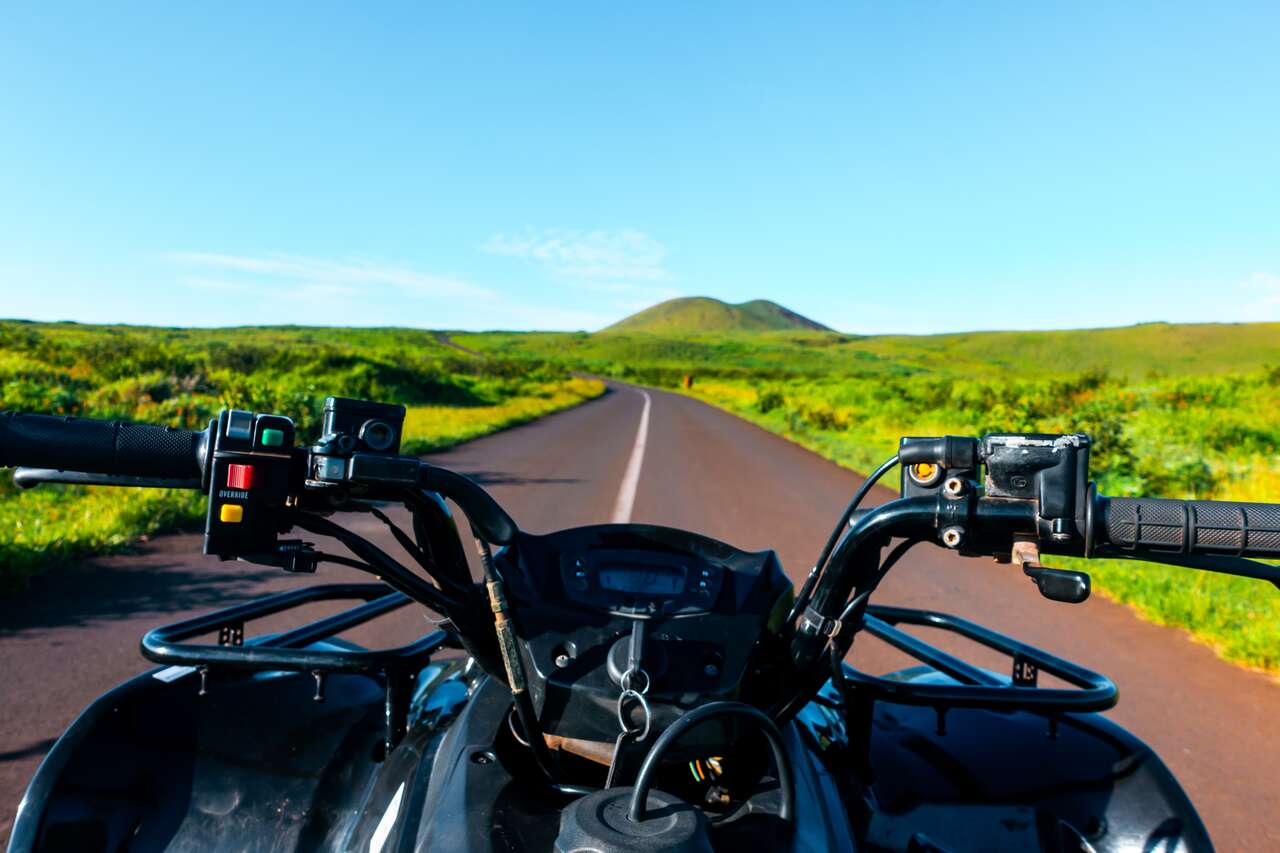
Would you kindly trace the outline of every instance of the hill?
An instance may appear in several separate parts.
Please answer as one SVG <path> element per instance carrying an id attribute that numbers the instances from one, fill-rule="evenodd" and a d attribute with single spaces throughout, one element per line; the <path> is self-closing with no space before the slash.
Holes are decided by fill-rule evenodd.
<path id="1" fill-rule="evenodd" d="M 452 336 L 459 343 L 496 356 L 518 359 L 535 358 L 570 364 L 576 370 L 663 385 L 659 372 L 677 378 L 692 370 L 704 376 L 775 378 L 798 376 L 841 378 L 907 374 L 1019 380 L 1072 376 L 1091 371 L 1137 380 L 1164 377 L 1221 375 L 1272 370 L 1280 380 L 1280 323 L 1200 324 L 1149 323 L 1136 326 L 1054 331 L 993 331 L 911 336 L 903 335 L 858 336 L 798 329 L 744 333 L 637 331 L 619 325 L 601 333 L 463 333 Z"/>
<path id="2" fill-rule="evenodd" d="M 665 301 L 630 316 L 601 331 L 608 332 L 680 334 L 704 332 L 766 331 L 798 330 L 829 331 L 826 327 L 769 300 L 756 300 L 734 304 L 707 297 L 686 297 Z"/>

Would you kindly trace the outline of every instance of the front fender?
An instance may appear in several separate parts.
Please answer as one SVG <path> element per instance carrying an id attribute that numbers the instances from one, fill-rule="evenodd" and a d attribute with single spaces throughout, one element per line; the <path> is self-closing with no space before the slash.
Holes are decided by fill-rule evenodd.
<path id="1" fill-rule="evenodd" d="M 416 779 L 467 690 L 459 688 L 460 662 L 429 665 L 420 672 L 409 733 L 390 756 L 382 756 L 383 688 L 377 679 L 364 675 L 330 674 L 326 679 L 324 701 L 314 701 L 315 683 L 309 674 L 270 673 L 210 675 L 207 695 L 200 695 L 199 678 L 191 671 L 164 682 L 175 668 L 142 674 L 100 697 L 79 716 L 41 763 L 20 805 L 8 848 L 12 852 L 49 850 L 110 851 L 127 849 L 346 850 L 354 840 L 372 833 L 401 782 Z"/>
<path id="2" fill-rule="evenodd" d="M 1147 849 L 1194 851 L 1212 850 L 1212 843 L 1196 810 L 1169 769 L 1148 746 L 1122 728 L 1098 714 L 1064 714 L 1052 725 L 1047 718 L 1032 713 L 950 709 L 941 721 L 936 709 L 878 702 L 871 719 L 869 774 L 856 774 L 842 713 L 814 702 L 797 717 L 817 749 L 844 771 L 853 800 L 862 799 L 867 814 L 860 834 L 863 847 L 874 850 L 903 850 L 914 842 L 955 850 L 980 849 L 1024 850 L 1073 849 L 1104 851 Z M 891 675 L 898 680 L 932 682 L 947 678 L 928 667 L 918 667 Z M 830 682 L 821 693 L 827 704 L 840 700 Z"/>

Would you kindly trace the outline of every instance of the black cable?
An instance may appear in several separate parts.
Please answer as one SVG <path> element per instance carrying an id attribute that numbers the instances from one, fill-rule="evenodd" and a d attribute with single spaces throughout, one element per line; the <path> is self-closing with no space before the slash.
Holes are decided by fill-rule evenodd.
<path id="1" fill-rule="evenodd" d="M 318 563 L 324 562 L 351 567 L 377 575 L 377 568 L 366 562 L 345 557 L 321 552 L 315 552 L 310 556 Z"/>
<path id="2" fill-rule="evenodd" d="M 369 506 L 368 511 L 386 526 L 400 545 L 422 568 L 436 583 L 436 584 L 446 596 L 450 592 L 444 588 L 447 582 L 454 593 L 458 593 L 465 598 L 471 593 L 470 586 L 464 587 L 458 587 L 450 578 L 442 577 L 442 573 L 435 561 L 384 513 L 375 507 Z"/>
<path id="3" fill-rule="evenodd" d="M 915 545 L 922 541 L 917 539 L 909 539 L 899 543 L 879 567 L 871 582 L 855 594 L 839 616 L 839 621 L 844 622 L 853 615 L 853 611 L 860 603 L 865 605 L 869 598 L 895 564 Z M 861 609 L 865 610 L 865 606 Z"/>
<path id="4" fill-rule="evenodd" d="M 492 553 L 489 543 L 482 538 L 473 530 L 474 537 L 478 555 L 480 559 L 484 576 L 486 581 L 493 582 L 502 580 L 496 571 L 493 560 Z"/>
<path id="5" fill-rule="evenodd" d="M 447 578 L 450 585 L 461 591 L 466 590 L 468 595 L 474 583 L 457 527 L 442 498 L 436 493 L 420 489 L 405 489 L 402 496 L 404 504 L 412 510 L 413 530 L 419 546 L 435 564 L 440 574 L 437 579 Z"/>
<path id="6" fill-rule="evenodd" d="M 900 543 L 878 567 L 869 584 L 855 591 L 855 595 L 841 612 L 838 620 L 843 624 L 856 616 L 859 631 L 861 627 L 862 614 L 871 594 L 891 569 L 909 549 L 922 540 L 908 539 Z M 813 680 L 809 685 L 798 690 L 771 713 L 780 724 L 790 719 L 809 701 L 816 699 L 823 682 L 821 659 L 819 659 L 810 676 Z M 841 664 L 851 648 L 857 632 L 853 631 L 843 650 L 830 643 L 825 653 L 831 679 L 846 702 L 845 685 Z"/>
<path id="7" fill-rule="evenodd" d="M 339 541 L 356 555 L 366 561 L 377 576 L 390 586 L 443 615 L 449 616 L 451 611 L 461 607 L 461 603 L 420 578 L 370 542 L 327 519 L 307 513 L 296 513 L 288 519 L 295 525 L 310 532 L 331 537 Z"/>
<path id="8" fill-rule="evenodd" d="M 878 586 L 880 582 L 888 572 L 910 549 L 924 540 L 916 539 L 907 539 L 902 542 L 895 548 L 881 565 L 874 584 Z"/>
<path id="9" fill-rule="evenodd" d="M 898 464 L 899 460 L 898 454 L 894 454 L 865 479 L 846 507 L 825 545 L 821 554 L 815 565 L 819 569 L 819 573 L 823 570 L 830 555 L 848 523 L 849 519 L 870 490 L 882 476 Z"/>
<path id="10" fill-rule="evenodd" d="M 897 453 L 883 463 L 870 475 L 862 483 L 844 510 L 837 524 L 833 529 L 820 555 L 805 581 L 788 617 L 788 623 L 793 622 L 807 606 L 814 587 L 818 579 L 825 570 L 829 558 L 855 511 L 873 486 L 900 461 Z"/>
<path id="11" fill-rule="evenodd" d="M 845 606 L 851 593 L 860 591 L 877 577 L 882 563 L 881 552 L 894 536 L 930 541 L 936 530 L 936 497 L 910 497 L 890 502 L 875 508 L 849 528 L 832 553 L 827 571 L 813 591 L 812 603 L 804 612 L 803 621 L 796 629 L 791 641 L 793 684 L 788 686 L 770 711 L 780 725 L 785 724 L 820 690 L 830 674 L 828 645 L 834 622 Z"/>
<path id="12" fill-rule="evenodd" d="M 846 706 L 850 704 L 847 692 L 847 684 L 843 671 L 843 661 L 850 651 L 858 633 L 861 629 L 864 616 L 870 597 L 895 564 L 915 545 L 922 541 L 917 539 L 907 539 L 897 545 L 880 565 L 876 573 L 868 585 L 856 593 L 840 614 L 841 631 L 845 630 L 844 626 L 847 621 L 853 621 L 853 626 L 848 636 L 847 642 L 841 643 L 838 635 L 832 638 L 829 656 L 833 683 Z"/>
<path id="13" fill-rule="evenodd" d="M 795 788 L 793 768 L 779 729 L 772 719 L 755 707 L 740 702 L 718 701 L 699 706 L 685 713 L 667 728 L 648 751 L 638 772 L 629 807 L 628 816 L 633 823 L 640 823 L 646 819 L 648 794 L 662 761 L 672 744 L 690 729 L 710 718 L 729 716 L 743 718 L 755 724 L 769 743 L 775 763 L 781 799 L 778 816 L 786 825 L 795 826 Z"/>
<path id="14" fill-rule="evenodd" d="M 848 652 L 840 650 L 833 644 L 829 652 L 828 658 L 831 671 L 831 681 L 841 699 L 842 704 L 846 709 L 852 706 L 851 698 L 848 693 L 848 684 L 843 671 L 843 661 Z M 852 637 L 849 646 L 849 649 L 852 645 Z"/>
<path id="15" fill-rule="evenodd" d="M 473 529 L 477 551 L 484 571 L 493 617 L 493 624 L 507 676 L 516 715 L 524 731 L 529 748 L 536 764 L 551 784 L 555 785 L 558 778 L 556 764 L 546 743 L 528 688 L 526 675 L 518 646 L 519 640 L 514 623 L 509 617 L 502 580 L 496 569 L 489 544 Z"/>
<path id="16" fill-rule="evenodd" d="M 505 672 L 496 635 L 493 629 L 494 621 L 483 584 L 475 583 L 457 526 L 444 500 L 438 493 L 420 488 L 404 488 L 397 493 L 401 501 L 411 511 L 413 533 L 418 547 L 435 568 L 432 578 L 444 588 L 444 582 L 465 604 L 447 615 L 463 648 L 486 672 L 504 679 Z"/>
<path id="17" fill-rule="evenodd" d="M 367 510 L 387 527 L 399 544 L 408 553 L 430 574 L 434 575 L 434 566 L 432 562 L 417 544 L 384 513 L 374 506 L 368 506 Z"/>

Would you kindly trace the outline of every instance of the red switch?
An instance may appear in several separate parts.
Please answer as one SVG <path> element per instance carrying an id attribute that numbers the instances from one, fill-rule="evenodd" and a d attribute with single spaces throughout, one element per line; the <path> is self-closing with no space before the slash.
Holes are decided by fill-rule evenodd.
<path id="1" fill-rule="evenodd" d="M 252 465 L 242 464 L 229 464 L 227 470 L 227 479 L 226 484 L 228 488 L 243 490 L 250 490 L 253 486 L 253 479 L 254 469 Z"/>

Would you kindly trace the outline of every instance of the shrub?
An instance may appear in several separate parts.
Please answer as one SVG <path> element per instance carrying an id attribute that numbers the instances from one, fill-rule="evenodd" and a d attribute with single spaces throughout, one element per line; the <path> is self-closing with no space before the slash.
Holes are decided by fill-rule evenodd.
<path id="1" fill-rule="evenodd" d="M 770 389 L 759 394 L 757 401 L 757 409 L 762 413 L 766 414 L 785 405 L 786 400 L 783 394 L 779 391 L 775 389 Z"/>

